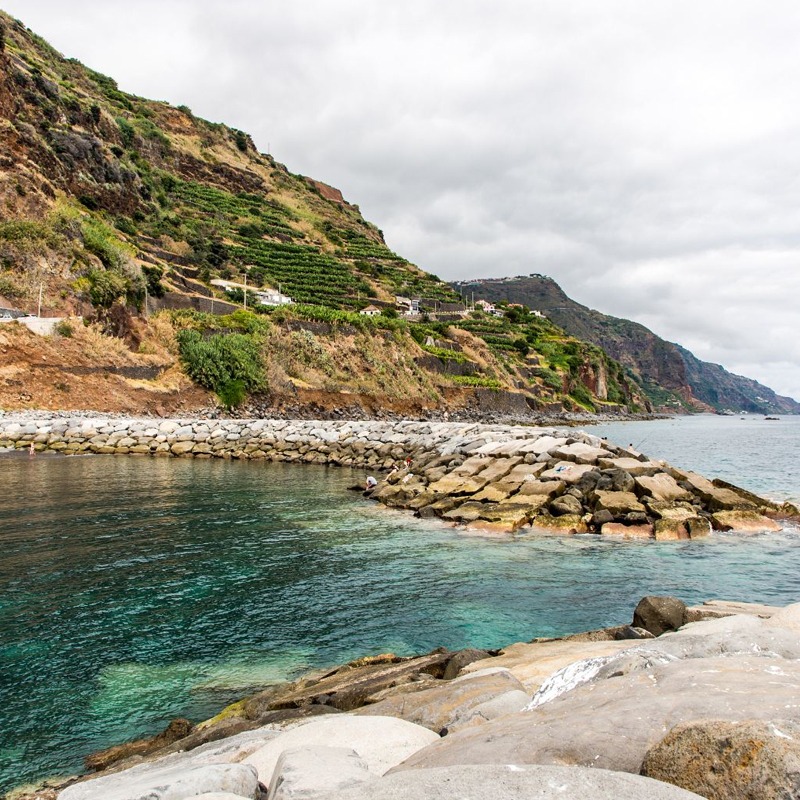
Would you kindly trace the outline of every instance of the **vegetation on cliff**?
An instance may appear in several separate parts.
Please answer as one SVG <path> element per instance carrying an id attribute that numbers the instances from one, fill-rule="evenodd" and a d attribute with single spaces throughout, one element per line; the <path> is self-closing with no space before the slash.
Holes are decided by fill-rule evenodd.
<path id="1" fill-rule="evenodd" d="M 122 365 L 115 346 L 88 364 L 63 361 L 70 348 L 50 350 L 47 374 L 35 371 L 20 389 L 22 364 L 38 350 L 26 332 L 3 333 L 8 362 L 18 366 L 0 377 L 0 404 L 6 407 L 87 403 L 87 394 L 45 391 L 48 380 L 66 385 L 88 368 L 113 373 L 120 384 L 119 410 L 181 407 L 197 401 L 173 380 L 175 366 L 230 407 L 240 404 L 248 393 L 267 393 L 272 406 L 306 402 L 308 392 L 345 396 L 370 396 L 378 405 L 411 400 L 416 410 L 474 406 L 487 388 L 507 396 L 505 405 L 488 403 L 493 410 L 636 410 L 643 405 L 641 389 L 607 353 L 521 308 L 502 308 L 499 316 L 467 311 L 451 287 L 392 252 L 380 231 L 334 188 L 291 172 L 255 147 L 245 132 L 200 119 L 187 108 L 147 100 L 122 91 L 114 80 L 59 54 L 18 21 L 0 13 L 4 47 L 0 53 L 0 260 L 0 305 L 35 313 L 41 296 L 42 316 L 79 316 L 99 334 L 124 340 L 129 352 Z M 294 303 L 276 308 L 260 305 L 251 291 L 259 287 L 290 295 Z M 128 378 L 118 370 L 153 364 L 156 353 L 160 370 L 154 378 Z M 418 316 L 397 318 L 396 296 L 412 298 L 420 304 Z M 137 390 L 152 389 L 154 401 L 145 403 L 121 383 L 137 379 Z M 380 311 L 374 318 L 357 313 L 370 304 Z M 239 284 L 226 291 L 214 279 Z M 92 399 L 104 406 L 100 391 Z"/>
<path id="2" fill-rule="evenodd" d="M 473 293 L 494 302 L 522 303 L 542 312 L 571 335 L 593 343 L 624 365 L 629 377 L 641 386 L 652 405 L 660 409 L 715 410 L 722 411 L 727 409 L 757 413 L 800 413 L 800 404 L 790 398 L 780 396 L 770 389 L 750 379 L 730 373 L 720 366 L 703 362 L 684 348 L 662 339 L 639 323 L 610 316 L 582 305 L 569 298 L 555 281 L 544 275 L 532 274 L 510 278 L 464 281 L 453 284 L 454 288 L 466 294 Z"/>

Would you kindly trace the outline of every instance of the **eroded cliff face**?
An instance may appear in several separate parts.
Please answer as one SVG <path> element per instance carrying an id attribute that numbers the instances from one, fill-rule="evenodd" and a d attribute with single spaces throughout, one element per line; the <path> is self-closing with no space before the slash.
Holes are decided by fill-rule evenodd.
<path id="1" fill-rule="evenodd" d="M 456 288 L 497 303 L 503 301 L 521 303 L 546 314 L 551 320 L 571 334 L 598 345 L 628 369 L 646 391 L 653 406 L 672 410 L 681 406 L 689 410 L 706 411 L 730 409 L 760 413 L 800 413 L 800 404 L 790 398 L 780 396 L 768 388 L 750 379 L 731 374 L 720 366 L 703 362 L 682 347 L 661 338 L 641 324 L 603 314 L 580 304 L 568 297 L 557 283 L 547 276 L 535 274 L 512 278 L 479 280 L 454 284 Z"/>

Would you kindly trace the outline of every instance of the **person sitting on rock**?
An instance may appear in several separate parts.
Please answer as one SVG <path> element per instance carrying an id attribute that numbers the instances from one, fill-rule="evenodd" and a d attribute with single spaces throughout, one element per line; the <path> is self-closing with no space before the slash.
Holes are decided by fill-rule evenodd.
<path id="1" fill-rule="evenodd" d="M 372 491 L 375 487 L 377 485 L 377 481 L 375 477 L 370 475 L 366 478 L 364 490 L 367 491 Z"/>

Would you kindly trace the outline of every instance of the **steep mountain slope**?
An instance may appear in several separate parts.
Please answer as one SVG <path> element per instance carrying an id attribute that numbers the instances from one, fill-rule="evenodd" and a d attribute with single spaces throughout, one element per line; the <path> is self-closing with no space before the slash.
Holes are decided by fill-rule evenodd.
<path id="1" fill-rule="evenodd" d="M 482 297 L 494 302 L 522 303 L 543 313 L 569 333 L 598 345 L 628 369 L 656 406 L 667 407 L 679 405 L 696 410 L 706 409 L 747 411 L 757 413 L 800 413 L 800 404 L 790 398 L 781 396 L 753 380 L 732 374 L 720 366 L 703 362 L 681 347 L 662 339 L 641 324 L 607 315 L 582 305 L 569 298 L 553 279 L 543 275 L 533 274 L 509 278 L 456 282 L 452 286 L 466 297 Z"/>
<path id="2" fill-rule="evenodd" d="M 791 398 L 778 395 L 771 389 L 754 380 L 728 372 L 720 365 L 701 361 L 689 351 L 679 345 L 674 344 L 684 361 L 687 376 L 694 394 L 699 400 L 719 409 L 727 409 L 759 413 L 778 413 L 793 414 L 800 413 L 800 405 Z"/>
<path id="3" fill-rule="evenodd" d="M 61 55 L 24 25 L 0 13 L 0 306 L 45 316 L 78 317 L 94 326 L 88 335 L 76 319 L 57 329 L 54 337 L 72 340 L 38 345 L 34 335 L 4 322 L 0 366 L 0 407 L 99 407 L 104 379 L 115 389 L 107 395 L 115 410 L 181 409 L 210 399 L 187 376 L 233 408 L 251 394 L 259 408 L 352 407 L 422 413 L 427 409 L 477 408 L 488 413 L 601 409 L 614 412 L 646 406 L 639 388 L 603 350 L 521 310 L 498 317 L 468 312 L 450 286 L 389 250 L 380 231 L 334 188 L 292 172 L 256 149 L 246 133 L 195 117 L 189 109 L 128 95 L 113 80 Z M 261 305 L 251 293 L 255 287 L 289 294 L 295 303 L 274 308 Z M 421 313 L 398 319 L 396 295 L 414 299 Z M 102 335 L 115 337 L 105 349 L 95 340 Z M 356 312 L 372 304 L 372 319 Z M 236 284 L 226 292 L 219 279 Z"/>

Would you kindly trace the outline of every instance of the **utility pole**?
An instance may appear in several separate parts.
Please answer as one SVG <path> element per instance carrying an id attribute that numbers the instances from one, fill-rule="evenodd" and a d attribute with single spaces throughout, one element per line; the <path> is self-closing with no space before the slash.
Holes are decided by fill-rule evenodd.
<path id="1" fill-rule="evenodd" d="M 43 291 L 43 284 L 41 281 L 40 284 L 38 297 L 38 301 L 37 318 L 41 318 L 42 295 Z"/>
<path id="2" fill-rule="evenodd" d="M 244 308 L 246 311 L 247 307 L 247 271 L 245 268 L 244 275 Z"/>

